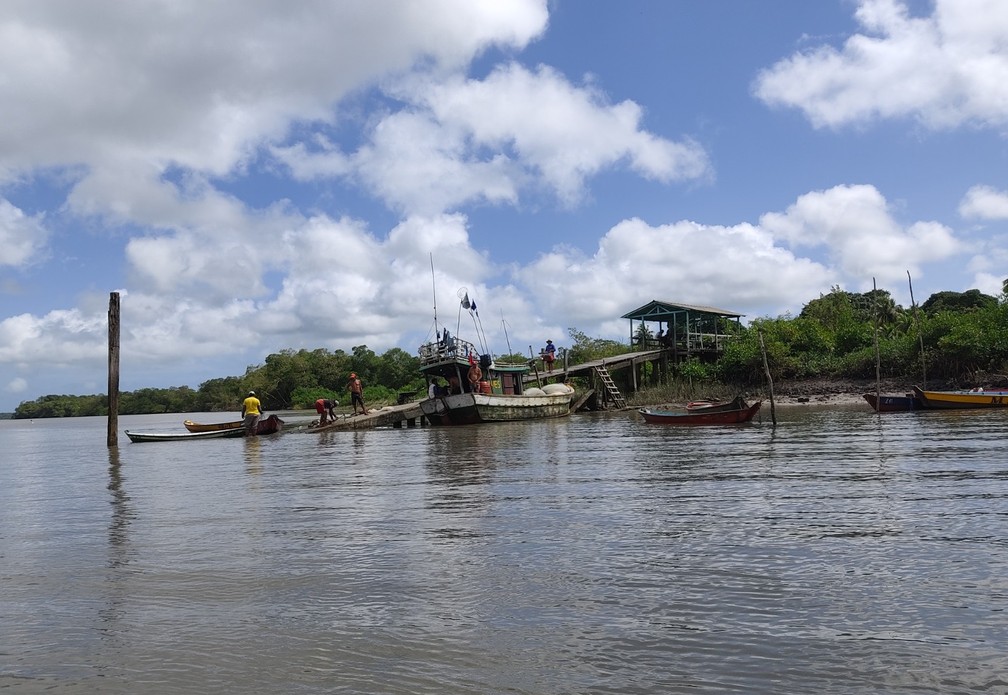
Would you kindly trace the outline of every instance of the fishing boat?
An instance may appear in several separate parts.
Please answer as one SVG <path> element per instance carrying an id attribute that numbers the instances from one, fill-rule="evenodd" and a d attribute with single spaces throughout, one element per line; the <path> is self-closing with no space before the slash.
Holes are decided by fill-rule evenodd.
<path id="1" fill-rule="evenodd" d="M 440 340 L 424 344 L 419 349 L 421 372 L 427 383 L 430 396 L 419 403 L 421 411 L 429 423 L 434 426 L 471 424 L 561 417 L 569 415 L 575 389 L 563 383 L 548 384 L 542 388 L 528 387 L 525 383 L 525 375 L 531 370 L 527 363 L 505 364 L 495 362 L 488 353 L 477 356 L 476 345 L 451 335 L 448 341 Z M 481 378 L 470 382 L 471 371 L 476 366 Z M 439 379 L 443 381 L 431 389 L 430 385 Z"/>
<path id="2" fill-rule="evenodd" d="M 924 407 L 920 400 L 912 393 L 900 396 L 894 395 L 877 395 L 874 393 L 866 393 L 862 396 L 874 410 L 878 412 L 903 412 L 920 410 Z"/>
<path id="3" fill-rule="evenodd" d="M 761 407 L 763 401 L 757 401 L 750 406 L 743 402 L 743 406 L 736 409 L 720 410 L 698 409 L 681 411 L 642 408 L 638 411 L 647 423 L 656 424 L 681 425 L 717 425 L 747 423 L 752 420 Z"/>
<path id="4" fill-rule="evenodd" d="M 489 352 L 475 301 L 471 301 L 466 288 L 460 288 L 456 294 L 460 301 L 458 327 L 465 309 L 473 321 L 473 333 L 484 349 L 478 350 L 474 343 L 451 334 L 447 328 L 439 332 L 436 296 L 434 303 L 434 339 L 419 346 L 420 370 L 426 382 L 428 397 L 419 402 L 421 413 L 432 426 L 443 426 L 528 420 L 562 417 L 570 414 L 575 390 L 565 383 L 551 383 L 540 388 L 527 386 L 526 381 L 532 362 L 511 362 L 495 361 Z M 433 278 L 433 256 L 431 262 Z"/>
<path id="5" fill-rule="evenodd" d="M 206 424 L 197 423 L 187 419 L 183 424 L 188 431 L 194 433 L 225 430 L 241 429 L 244 424 L 243 420 Z M 284 423 L 279 417 L 274 414 L 258 422 L 256 435 L 263 435 L 272 434 L 281 431 Z"/>
<path id="6" fill-rule="evenodd" d="M 244 430 L 240 429 L 215 430 L 204 432 L 177 432 L 163 433 L 141 432 L 132 432 L 126 429 L 125 433 L 132 442 L 188 441 L 193 440 L 214 439 L 236 437 L 240 437 L 244 436 Z"/>
<path id="7" fill-rule="evenodd" d="M 913 386 L 914 395 L 918 398 L 925 409 L 967 409 L 1008 407 L 1008 390 L 984 390 L 980 389 L 952 391 L 927 391 Z"/>

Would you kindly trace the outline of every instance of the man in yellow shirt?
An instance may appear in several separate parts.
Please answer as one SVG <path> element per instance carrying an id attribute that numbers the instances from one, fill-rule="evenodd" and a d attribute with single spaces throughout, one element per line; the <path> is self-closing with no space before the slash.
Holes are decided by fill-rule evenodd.
<path id="1" fill-rule="evenodd" d="M 254 391 L 250 391 L 243 402 L 242 413 L 244 420 L 244 425 L 246 436 L 254 435 L 261 415 L 261 404 Z"/>

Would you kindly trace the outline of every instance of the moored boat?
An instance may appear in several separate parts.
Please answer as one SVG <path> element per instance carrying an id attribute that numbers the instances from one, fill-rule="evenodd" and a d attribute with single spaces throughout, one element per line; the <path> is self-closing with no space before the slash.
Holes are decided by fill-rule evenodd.
<path id="1" fill-rule="evenodd" d="M 1008 390 L 989 390 L 933 391 L 926 391 L 914 385 L 913 390 L 915 395 L 921 402 L 924 409 L 967 409 L 1008 407 Z"/>
<path id="2" fill-rule="evenodd" d="M 877 395 L 874 393 L 866 393 L 862 396 L 874 410 L 878 412 L 902 412 L 919 410 L 923 408 L 921 401 L 912 393 L 901 396 L 891 395 Z"/>
<path id="3" fill-rule="evenodd" d="M 643 408 L 638 411 L 646 422 L 653 424 L 686 425 L 714 425 L 748 423 L 752 420 L 761 407 L 763 401 L 757 401 L 751 405 L 744 404 L 742 408 L 723 410 L 714 410 L 704 409 L 680 411 L 651 409 Z"/>
<path id="4" fill-rule="evenodd" d="M 183 423 L 187 430 L 194 433 L 227 430 L 241 429 L 244 423 L 242 420 L 219 423 L 203 424 L 194 422 L 187 419 Z M 260 420 L 257 426 L 256 434 L 261 435 L 272 434 L 281 431 L 284 421 L 274 414 Z"/>
<path id="5" fill-rule="evenodd" d="M 429 394 L 431 382 L 441 378 L 447 383 L 435 385 L 434 395 L 419 402 L 421 411 L 431 425 L 458 425 L 561 417 L 569 415 L 575 389 L 563 383 L 549 384 L 540 389 L 527 387 L 523 379 L 530 369 L 527 364 L 501 364 L 494 361 L 488 353 L 477 356 L 476 346 L 451 335 L 448 341 L 442 340 L 428 343 L 420 347 L 421 372 L 427 381 Z M 469 377 L 475 367 L 480 377 L 472 382 Z"/>
<path id="6" fill-rule="evenodd" d="M 238 437 L 244 436 L 243 430 L 239 429 L 230 429 L 228 430 L 215 430 L 204 432 L 173 432 L 165 433 L 143 432 L 132 432 L 126 429 L 125 433 L 132 442 L 184 441 Z"/>
<path id="7" fill-rule="evenodd" d="M 705 400 L 693 401 L 688 402 L 686 406 L 686 410 L 694 412 L 709 412 L 728 411 L 749 408 L 742 396 L 738 396 L 730 401 L 721 402 Z"/>

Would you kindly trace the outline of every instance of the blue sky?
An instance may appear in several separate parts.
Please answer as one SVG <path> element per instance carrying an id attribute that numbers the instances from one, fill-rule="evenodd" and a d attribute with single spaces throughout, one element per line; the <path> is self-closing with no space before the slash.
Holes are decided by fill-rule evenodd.
<path id="1" fill-rule="evenodd" d="M 875 282 L 908 307 L 907 271 L 919 302 L 937 291 L 977 289 L 997 295 L 1008 272 L 1008 48 L 1008 5 L 1000 0 L 778 0 L 770 4 L 739 0 L 602 2 L 598 0 L 457 0 L 268 3 L 11 1 L 0 4 L 0 294 L 0 412 L 48 393 L 104 393 L 107 379 L 107 310 L 110 291 L 122 295 L 122 389 L 197 385 L 210 378 L 240 374 L 280 349 L 415 349 L 433 332 L 431 258 L 434 264 L 439 318 L 455 327 L 460 287 L 477 300 L 490 347 L 504 353 L 503 322 L 512 346 L 569 345 L 568 327 L 596 337 L 626 338 L 630 329 L 618 316 L 653 299 L 718 306 L 756 317 L 792 314 L 834 286 L 863 292 Z"/>

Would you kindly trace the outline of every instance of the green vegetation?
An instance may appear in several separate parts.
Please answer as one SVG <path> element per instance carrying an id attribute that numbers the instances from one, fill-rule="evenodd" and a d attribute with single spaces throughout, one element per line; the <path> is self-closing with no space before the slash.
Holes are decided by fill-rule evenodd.
<path id="1" fill-rule="evenodd" d="M 244 376 L 215 378 L 202 383 L 196 391 L 188 387 L 150 388 L 120 393 L 120 414 L 175 413 L 215 411 L 240 411 L 242 401 L 249 390 L 255 390 L 267 411 L 312 408 L 318 398 L 323 397 L 349 404 L 347 382 L 350 372 L 356 372 L 364 382 L 364 399 L 370 406 L 396 402 L 398 392 L 419 392 L 425 387 L 419 372 L 419 360 L 401 349 L 394 348 L 379 356 L 363 345 L 352 348 L 350 355 L 342 350 L 287 350 L 267 356 L 264 364 L 248 368 Z M 15 411 L 14 418 L 35 418 L 108 415 L 107 396 L 48 395 L 21 403 Z"/>
<path id="2" fill-rule="evenodd" d="M 875 290 L 861 294 L 836 289 L 809 302 L 797 317 L 758 318 L 726 344 L 725 352 L 715 364 L 692 359 L 674 366 L 663 388 L 676 395 L 688 394 L 699 383 L 709 390 L 718 383 L 744 387 L 760 386 L 765 378 L 760 338 L 762 334 L 773 379 L 874 379 L 876 334 L 883 377 L 920 381 L 925 369 L 929 380 L 981 382 L 991 375 L 1008 374 L 1008 292 L 994 298 L 976 291 L 935 293 L 914 312 L 896 304 L 887 290 Z M 373 406 L 395 402 L 399 392 L 420 393 L 424 387 L 417 358 L 396 347 L 379 356 L 362 344 L 348 353 L 341 350 L 287 350 L 267 356 L 264 364 L 248 368 L 244 376 L 209 379 L 197 388 L 142 389 L 120 394 L 121 414 L 173 412 L 238 411 L 246 391 L 255 390 L 267 410 L 310 408 L 319 396 L 347 402 L 346 379 L 353 370 L 365 383 L 365 400 Z M 18 406 L 15 418 L 65 417 L 108 414 L 105 395 L 47 395 Z M 573 343 L 566 355 L 571 365 L 630 352 L 631 346 L 615 340 L 592 338 L 574 328 L 567 329 Z M 652 384 L 651 364 L 639 376 Z M 649 328 L 637 329 L 637 337 L 651 337 Z M 514 361 L 528 361 L 526 357 L 515 354 Z"/>

